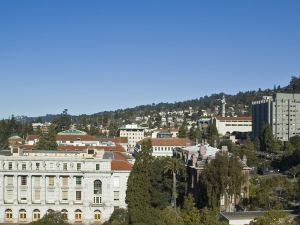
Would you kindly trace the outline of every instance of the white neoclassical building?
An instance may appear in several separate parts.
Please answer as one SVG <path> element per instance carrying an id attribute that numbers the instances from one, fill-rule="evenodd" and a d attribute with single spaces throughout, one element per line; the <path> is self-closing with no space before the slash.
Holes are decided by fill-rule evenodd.
<path id="1" fill-rule="evenodd" d="M 100 223 L 107 221 L 115 208 L 126 208 L 125 199 L 127 184 L 127 180 L 132 166 L 123 158 L 119 156 L 115 156 L 115 152 L 98 151 L 94 150 L 78 151 L 23 151 L 17 148 L 0 151 L 0 223 L 26 223 L 37 220 L 46 213 L 52 210 L 62 212 L 66 220 L 71 223 L 78 222 L 85 224 Z"/>

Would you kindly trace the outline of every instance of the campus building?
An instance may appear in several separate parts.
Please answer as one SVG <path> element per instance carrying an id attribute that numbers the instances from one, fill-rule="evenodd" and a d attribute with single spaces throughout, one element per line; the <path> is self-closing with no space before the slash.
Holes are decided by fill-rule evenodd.
<path id="1" fill-rule="evenodd" d="M 128 179 L 132 166 L 120 152 L 115 152 L 99 151 L 91 149 L 84 151 L 42 151 L 38 150 L 28 151 L 24 151 L 19 148 L 13 148 L 10 150 L 2 150 L 0 153 L 0 223 L 26 223 L 40 219 L 49 211 L 60 211 L 67 222 L 72 223 L 78 222 L 83 224 L 102 223 L 108 220 L 114 209 L 126 207 L 125 198 Z"/>
<path id="2" fill-rule="evenodd" d="M 134 148 L 137 142 L 143 139 L 144 139 L 144 128 L 136 124 L 129 124 L 124 126 L 120 128 L 119 129 L 119 133 L 120 137 L 124 137 L 128 138 L 128 148 Z"/>
<path id="3" fill-rule="evenodd" d="M 277 93 L 272 96 L 264 96 L 262 100 L 252 102 L 252 112 L 253 134 L 254 138 L 258 137 L 261 131 L 262 127 L 266 124 L 271 125 L 274 137 L 282 141 L 288 141 L 289 138 L 296 135 L 300 135 L 300 94 L 282 93 Z"/>

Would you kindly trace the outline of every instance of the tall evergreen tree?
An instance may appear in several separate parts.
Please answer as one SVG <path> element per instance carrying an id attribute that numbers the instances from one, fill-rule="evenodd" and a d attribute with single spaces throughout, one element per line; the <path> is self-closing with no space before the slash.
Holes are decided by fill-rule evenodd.
<path id="1" fill-rule="evenodd" d="M 50 127 L 48 131 L 48 133 L 44 133 L 40 132 L 39 136 L 39 140 L 37 144 L 36 145 L 36 149 L 41 150 L 57 150 L 56 135 L 56 134 L 53 127 Z"/>
<path id="2" fill-rule="evenodd" d="M 128 179 L 128 186 L 126 196 L 126 203 L 128 204 L 128 208 L 129 218 L 130 224 L 137 225 L 137 224 L 141 225 L 145 225 L 152 224 L 153 220 L 152 216 L 151 199 L 150 191 L 151 191 L 150 173 L 151 167 L 152 158 L 151 153 L 152 144 L 150 138 L 142 143 L 142 148 L 137 157 L 135 163 Z"/>

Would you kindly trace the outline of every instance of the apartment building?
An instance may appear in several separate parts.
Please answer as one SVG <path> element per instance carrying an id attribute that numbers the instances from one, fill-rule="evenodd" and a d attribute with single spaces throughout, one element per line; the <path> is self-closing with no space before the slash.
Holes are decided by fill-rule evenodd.
<path id="1" fill-rule="evenodd" d="M 253 133 L 253 138 L 258 137 L 264 124 L 268 124 L 271 125 L 274 137 L 282 141 L 287 141 L 291 137 L 296 135 L 300 135 L 300 94 L 282 93 L 277 93 L 272 96 L 264 96 L 262 100 L 252 102 L 252 111 Z"/>
<path id="2" fill-rule="evenodd" d="M 90 150 L 82 151 L 23 151 L 18 148 L 12 148 L 12 150 L 4 150 L 0 152 L 0 223 L 26 223 L 40 219 L 46 213 L 50 211 L 60 211 L 63 215 L 66 221 L 73 223 L 77 222 L 82 224 L 101 223 L 108 220 L 114 209 L 126 207 L 125 199 L 127 184 L 127 180 L 132 167 L 127 160 L 112 152 Z"/>

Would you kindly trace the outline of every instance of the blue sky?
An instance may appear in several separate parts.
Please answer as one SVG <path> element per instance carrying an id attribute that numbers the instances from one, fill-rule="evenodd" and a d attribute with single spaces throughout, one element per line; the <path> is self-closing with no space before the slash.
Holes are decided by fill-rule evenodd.
<path id="1" fill-rule="evenodd" d="M 174 0 L 98 1 L 54 0 L 42 1 L 0 0 L 0 118 L 7 118 L 10 114 L 34 116 L 43 115 L 47 113 L 59 113 L 67 107 L 71 114 L 93 113 L 106 110 L 130 107 L 142 104 L 177 101 L 195 98 L 220 92 L 232 94 L 242 91 L 263 88 L 272 88 L 274 84 L 284 86 L 288 84 L 290 77 L 300 75 L 300 1 L 263 0 L 178 1 Z"/>

